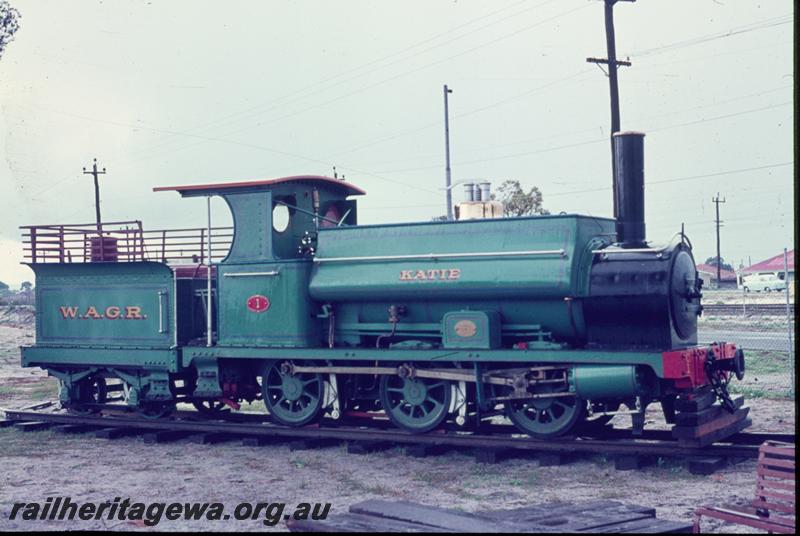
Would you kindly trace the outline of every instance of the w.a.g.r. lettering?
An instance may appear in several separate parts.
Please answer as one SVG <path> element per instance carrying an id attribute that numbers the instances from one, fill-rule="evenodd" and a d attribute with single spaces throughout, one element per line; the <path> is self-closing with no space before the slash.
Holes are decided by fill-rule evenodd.
<path id="1" fill-rule="evenodd" d="M 91 319 L 130 320 L 142 320 L 147 318 L 147 315 L 142 313 L 142 307 L 131 305 L 126 306 L 108 306 L 104 308 L 100 307 L 90 306 L 83 308 L 76 306 L 59 306 L 59 313 L 63 319 Z"/>

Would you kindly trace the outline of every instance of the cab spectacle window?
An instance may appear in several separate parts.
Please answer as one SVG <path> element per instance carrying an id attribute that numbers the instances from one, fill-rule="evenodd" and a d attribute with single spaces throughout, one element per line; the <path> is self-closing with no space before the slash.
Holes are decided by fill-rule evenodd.
<path id="1" fill-rule="evenodd" d="M 272 226 L 274 231 L 278 233 L 284 233 L 289 227 L 294 210 L 292 208 L 295 204 L 294 196 L 285 196 L 276 199 L 273 205 L 272 218 Z"/>

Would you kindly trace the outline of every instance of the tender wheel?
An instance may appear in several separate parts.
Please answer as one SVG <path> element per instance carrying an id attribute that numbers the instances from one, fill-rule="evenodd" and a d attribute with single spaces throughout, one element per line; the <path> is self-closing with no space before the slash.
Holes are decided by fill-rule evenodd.
<path id="1" fill-rule="evenodd" d="M 145 402 L 137 408 L 137 412 L 143 417 L 150 419 L 159 419 L 170 415 L 174 409 L 173 403 L 169 402 Z"/>
<path id="2" fill-rule="evenodd" d="M 432 430 L 440 426 L 447 416 L 451 401 L 452 390 L 449 381 L 434 379 L 408 378 L 387 375 L 382 377 L 380 384 L 380 396 L 383 409 L 394 424 L 399 427 L 413 433 L 424 433 Z"/>
<path id="3" fill-rule="evenodd" d="M 99 408 L 86 407 L 86 405 L 93 404 L 104 404 L 107 400 L 107 386 L 105 378 L 101 376 L 91 376 L 80 381 L 77 385 L 77 397 L 69 404 L 69 411 L 73 413 L 82 414 L 90 414 L 100 412 Z"/>
<path id="4" fill-rule="evenodd" d="M 218 400 L 193 400 L 192 404 L 197 410 L 197 411 L 206 415 L 218 415 L 229 412 L 227 404 Z"/>
<path id="5" fill-rule="evenodd" d="M 279 423 L 290 426 L 303 426 L 312 422 L 320 417 L 323 402 L 324 384 L 322 375 L 315 373 L 303 373 L 290 375 L 282 372 L 278 361 L 266 364 L 262 372 L 262 390 L 264 403 L 272 418 Z"/>
<path id="6" fill-rule="evenodd" d="M 506 413 L 510 420 L 523 432 L 533 437 L 544 439 L 556 437 L 568 433 L 584 415 L 585 402 L 574 396 L 557 396 L 506 403 Z"/>

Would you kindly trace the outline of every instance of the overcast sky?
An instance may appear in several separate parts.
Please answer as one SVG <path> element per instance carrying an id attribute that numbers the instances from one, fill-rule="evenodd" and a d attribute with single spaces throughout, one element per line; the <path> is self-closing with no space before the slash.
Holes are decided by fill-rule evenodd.
<path id="1" fill-rule="evenodd" d="M 19 224 L 93 222 L 93 180 L 80 172 L 95 156 L 109 172 L 101 178 L 103 219 L 110 221 L 141 219 L 151 229 L 205 224 L 204 201 L 151 191 L 153 186 L 267 178 L 300 174 L 332 174 L 332 166 L 368 193 L 360 202 L 361 223 L 417 221 L 444 214 L 443 84 L 450 85 L 452 180 L 482 178 L 497 184 L 511 178 L 542 189 L 546 209 L 606 216 L 611 214 L 608 81 L 601 69 L 584 58 L 606 56 L 602 1 L 595 0 L 319 1 L 10 1 L 22 14 L 20 29 L 0 63 L 0 280 L 13 284 L 32 277 L 27 267 L 20 267 Z M 793 245 L 793 3 L 788 0 L 639 0 L 615 5 L 618 55 L 634 63 L 620 71 L 622 129 L 645 131 L 647 235 L 653 242 L 665 241 L 685 223 L 699 262 L 715 254 L 713 196 L 722 194 L 722 256 L 735 264 L 761 261 Z M 218 203 L 214 223 L 225 223 L 228 216 Z M 456 186 L 453 200 L 461 201 L 462 189 Z"/>

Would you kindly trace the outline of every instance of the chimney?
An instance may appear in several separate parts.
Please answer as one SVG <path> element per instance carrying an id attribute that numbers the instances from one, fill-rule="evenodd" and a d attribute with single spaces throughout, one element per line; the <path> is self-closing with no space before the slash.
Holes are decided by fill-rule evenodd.
<path id="1" fill-rule="evenodd" d="M 465 183 L 464 186 L 465 200 L 466 202 L 470 202 L 474 201 L 474 196 L 473 183 Z"/>
<path id="2" fill-rule="evenodd" d="M 478 184 L 481 192 L 481 199 L 484 201 L 489 201 L 491 198 L 491 192 L 490 194 L 491 187 L 491 183 L 488 181 L 484 181 Z"/>
<path id="3" fill-rule="evenodd" d="M 613 134 L 614 151 L 616 196 L 614 200 L 617 210 L 616 231 L 618 243 L 624 248 L 645 247 L 644 192 L 644 154 L 643 145 L 644 133 L 638 132 L 618 132 Z"/>

